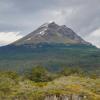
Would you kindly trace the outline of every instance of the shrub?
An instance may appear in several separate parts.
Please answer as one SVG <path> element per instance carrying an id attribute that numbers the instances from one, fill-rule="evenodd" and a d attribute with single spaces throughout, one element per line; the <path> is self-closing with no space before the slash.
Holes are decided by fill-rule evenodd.
<path id="1" fill-rule="evenodd" d="M 45 82 L 53 80 L 52 79 L 51 75 L 50 74 L 45 68 L 41 66 L 36 66 L 38 67 L 34 67 L 28 74 L 27 72 L 27 77 L 31 80 L 37 82 Z"/>
<path id="2" fill-rule="evenodd" d="M 3 72 L 0 72 L 0 76 L 3 77 L 7 77 L 13 79 L 17 79 L 19 76 L 16 72 L 12 71 L 7 71 Z"/>
<path id="3" fill-rule="evenodd" d="M 66 76 L 73 75 L 71 74 L 76 74 L 81 76 L 85 75 L 85 73 L 81 68 L 77 67 L 73 68 L 66 67 L 60 71 L 60 74 Z"/>

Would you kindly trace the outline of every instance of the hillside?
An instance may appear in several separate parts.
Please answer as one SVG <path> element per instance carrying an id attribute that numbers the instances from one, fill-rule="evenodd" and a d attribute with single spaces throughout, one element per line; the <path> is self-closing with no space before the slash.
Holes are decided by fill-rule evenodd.
<path id="1" fill-rule="evenodd" d="M 34 66 L 41 65 L 42 65 L 50 69 L 51 70 L 58 70 L 58 69 L 66 66 L 69 67 L 73 67 L 78 66 L 87 69 L 93 69 L 97 70 L 99 68 L 100 64 L 100 50 L 95 47 L 91 46 L 81 45 L 66 45 L 58 44 L 60 45 L 54 44 L 49 45 L 47 44 L 39 44 L 34 47 L 30 46 L 29 45 L 24 47 L 25 46 L 12 46 L 4 47 L 1 49 L 0 50 L 0 69 L 4 70 L 13 70 L 22 71 L 28 69 L 29 69 Z"/>
<path id="2" fill-rule="evenodd" d="M 52 23 L 48 23 L 44 24 L 37 29 L 21 39 L 14 42 L 6 46 L 0 47 L 0 70 L 14 70 L 19 72 L 23 72 L 23 71 L 31 68 L 34 66 L 40 65 L 44 66 L 50 70 L 51 71 L 57 71 L 61 69 L 66 66 L 67 67 L 80 67 L 84 69 L 85 70 L 96 70 L 100 69 L 100 49 L 97 48 L 90 43 L 89 43 L 84 40 L 79 36 L 72 30 L 64 25 L 60 26 L 53 22 Z"/>

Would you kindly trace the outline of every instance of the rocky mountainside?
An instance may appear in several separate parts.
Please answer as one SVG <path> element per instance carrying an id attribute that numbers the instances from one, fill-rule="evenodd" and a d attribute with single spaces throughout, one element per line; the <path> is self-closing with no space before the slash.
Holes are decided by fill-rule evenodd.
<path id="1" fill-rule="evenodd" d="M 46 43 L 56 43 L 71 44 L 84 44 L 89 45 L 89 43 L 85 41 L 72 30 L 64 25 L 60 26 L 55 23 L 56 22 L 52 22 L 50 23 L 46 23 L 40 26 L 39 28 L 32 32 L 28 35 L 21 39 L 13 43 L 13 45 L 18 45 L 27 44 L 31 44 Z"/>
<path id="2" fill-rule="evenodd" d="M 9 45 L 2 47 L 0 47 L 0 70 L 16 70 L 21 72 L 29 68 L 32 68 L 33 66 L 37 66 L 39 65 L 47 67 L 49 70 L 54 71 L 60 70 L 63 67 L 74 67 L 78 66 L 83 68 L 87 70 L 94 69 L 96 70 L 100 68 L 100 49 L 96 48 L 96 47 L 89 43 L 84 40 L 79 36 L 72 30 L 64 25 L 60 26 L 53 22 L 51 23 L 46 23 L 41 26 L 37 29 L 26 36 L 20 39 Z"/>

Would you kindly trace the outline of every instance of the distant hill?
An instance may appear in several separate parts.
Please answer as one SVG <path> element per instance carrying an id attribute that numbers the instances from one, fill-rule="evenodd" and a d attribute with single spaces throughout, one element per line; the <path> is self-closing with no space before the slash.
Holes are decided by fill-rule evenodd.
<path id="1" fill-rule="evenodd" d="M 100 68 L 100 49 L 97 48 L 90 43 L 84 40 L 79 36 L 72 30 L 64 25 L 60 26 L 53 22 L 51 23 L 46 23 L 41 26 L 37 29 L 21 39 L 20 39 L 9 45 L 1 47 L 0 50 L 0 69 L 5 70 L 14 70 L 21 71 L 21 72 L 34 66 L 40 65 L 43 66 L 47 67 L 49 70 L 56 71 L 62 68 L 63 67 L 82 67 L 83 69 L 90 70 L 96 70 Z"/>

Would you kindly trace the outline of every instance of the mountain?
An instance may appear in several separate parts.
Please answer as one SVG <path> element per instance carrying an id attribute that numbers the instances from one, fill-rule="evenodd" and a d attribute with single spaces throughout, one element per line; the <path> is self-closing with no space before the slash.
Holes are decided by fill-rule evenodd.
<path id="1" fill-rule="evenodd" d="M 84 44 L 89 45 L 89 43 L 85 41 L 73 31 L 69 28 L 64 25 L 60 26 L 55 23 L 56 22 L 52 22 L 50 23 L 46 23 L 40 26 L 39 28 L 32 32 L 28 35 L 21 39 L 13 43 L 13 45 L 18 45 L 27 44 L 31 44 L 46 43 L 56 43 L 71 44 Z"/>
<path id="2" fill-rule="evenodd" d="M 91 71 L 100 69 L 100 49 L 97 48 L 90 43 L 84 40 L 79 36 L 72 30 L 64 25 L 60 26 L 55 23 L 56 22 L 52 22 L 50 23 L 46 23 L 42 25 L 37 29 L 24 37 L 6 46 L 0 47 L 0 70 L 14 70 L 19 72 L 23 72 L 23 71 L 31 68 L 34 66 L 39 66 L 37 65 L 43 66 L 47 68 L 52 71 L 56 71 L 61 69 L 64 67 L 77 67 L 77 66 L 82 68 L 85 70 L 89 70 Z"/>

